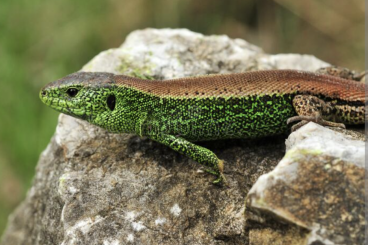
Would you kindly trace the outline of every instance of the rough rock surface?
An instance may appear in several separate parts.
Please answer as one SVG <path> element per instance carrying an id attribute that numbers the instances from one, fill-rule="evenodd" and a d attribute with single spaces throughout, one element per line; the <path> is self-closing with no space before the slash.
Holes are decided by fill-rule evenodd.
<path id="1" fill-rule="evenodd" d="M 251 219 L 263 222 L 269 219 L 277 219 L 281 221 L 286 221 L 310 232 L 305 238 L 303 244 L 363 244 L 365 228 L 364 172 L 365 146 L 364 142 L 325 128 L 313 123 L 310 123 L 290 135 L 286 143 L 288 150 L 286 155 L 273 171 L 260 177 L 249 192 L 247 198 L 247 216 Z"/>
<path id="2" fill-rule="evenodd" d="M 115 135 L 79 120 L 61 114 L 55 135 L 41 156 L 37 167 L 33 185 L 24 201 L 10 217 L 8 227 L 2 239 L 2 245 L 13 244 L 61 244 L 65 245 L 80 244 L 259 244 L 255 240 L 262 229 L 257 222 L 252 226 L 246 226 L 246 219 L 244 215 L 244 202 L 248 192 L 259 176 L 271 171 L 285 154 L 284 136 L 254 140 L 237 140 L 206 142 L 201 144 L 211 149 L 227 163 L 225 173 L 229 183 L 229 188 L 212 186 L 213 176 L 205 173 L 200 165 L 157 143 L 147 139 L 129 135 Z M 185 30 L 160 30 L 148 29 L 131 33 L 121 47 L 102 52 L 83 68 L 84 71 L 100 71 L 160 79 L 218 73 L 236 73 L 250 70 L 287 68 L 313 71 L 328 64 L 308 55 L 287 54 L 271 55 L 266 54 L 259 48 L 239 39 L 230 39 L 225 36 L 206 36 Z M 276 224 L 277 230 L 267 232 L 275 235 L 294 234 L 294 228 Z M 283 237 L 284 241 L 294 241 L 302 239 L 307 233 L 303 230 L 295 237 Z"/>

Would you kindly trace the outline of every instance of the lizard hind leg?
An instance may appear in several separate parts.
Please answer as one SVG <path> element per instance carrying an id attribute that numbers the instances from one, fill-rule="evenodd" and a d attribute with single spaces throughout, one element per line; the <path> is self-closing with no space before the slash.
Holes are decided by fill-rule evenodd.
<path id="1" fill-rule="evenodd" d="M 293 100 L 293 106 L 295 110 L 298 115 L 290 118 L 287 121 L 287 125 L 293 122 L 302 121 L 292 126 L 291 131 L 294 131 L 311 121 L 324 126 L 336 127 L 345 128 L 345 124 L 324 120 L 322 116 L 331 116 L 333 110 L 331 106 L 321 99 L 315 96 L 309 95 L 296 95 Z"/>

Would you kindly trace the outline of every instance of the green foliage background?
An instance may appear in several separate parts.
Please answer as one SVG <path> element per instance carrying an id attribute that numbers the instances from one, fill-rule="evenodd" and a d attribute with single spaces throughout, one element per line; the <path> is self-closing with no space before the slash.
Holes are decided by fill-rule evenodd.
<path id="1" fill-rule="evenodd" d="M 358 0 L 341 1 L 329 0 L 310 0 L 306 1 L 284 0 L 234 0 L 230 1 L 212 0 L 90 0 L 86 1 L 58 0 L 49 1 L 43 0 L 1 0 L 0 5 L 0 184 L 0 236 L 4 230 L 9 213 L 21 202 L 30 186 L 39 155 L 49 142 L 57 123 L 57 113 L 42 105 L 38 98 L 39 89 L 47 83 L 76 71 L 101 51 L 118 46 L 123 42 L 126 35 L 133 30 L 150 27 L 157 28 L 185 28 L 206 34 L 226 34 L 233 38 L 242 38 L 262 48 L 268 53 L 303 53 L 312 54 L 330 63 L 359 70 L 364 70 L 364 1 Z"/>

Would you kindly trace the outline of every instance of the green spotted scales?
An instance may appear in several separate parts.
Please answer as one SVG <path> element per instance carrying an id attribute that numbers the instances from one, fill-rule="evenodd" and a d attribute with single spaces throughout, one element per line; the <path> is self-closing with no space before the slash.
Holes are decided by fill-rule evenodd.
<path id="1" fill-rule="evenodd" d="M 131 133 L 148 137 L 165 145 L 183 154 L 208 167 L 208 171 L 218 176 L 215 182 L 221 182 L 224 178 L 223 173 L 223 162 L 210 150 L 197 145 L 192 142 L 208 140 L 261 137 L 283 133 L 289 130 L 288 123 L 301 120 L 293 129 L 301 126 L 310 120 L 323 125 L 342 127 L 346 124 L 364 124 L 364 85 L 358 82 L 344 79 L 334 76 L 290 70 L 274 71 L 259 71 L 236 74 L 216 75 L 185 78 L 162 81 L 141 79 L 107 73 L 96 73 L 80 72 L 72 74 L 49 84 L 40 91 L 40 98 L 45 104 L 60 112 L 82 119 L 115 133 Z"/>

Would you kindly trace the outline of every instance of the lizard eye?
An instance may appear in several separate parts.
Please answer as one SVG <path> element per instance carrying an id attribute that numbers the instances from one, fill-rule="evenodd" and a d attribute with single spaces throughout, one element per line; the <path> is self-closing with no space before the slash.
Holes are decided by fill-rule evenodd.
<path id="1" fill-rule="evenodd" d="M 111 111 L 113 111 L 115 107 L 116 100 L 115 95 L 109 95 L 109 97 L 107 99 L 107 105 Z"/>
<path id="2" fill-rule="evenodd" d="M 71 97 L 75 97 L 78 93 L 78 89 L 74 88 L 70 88 L 65 92 Z"/>

